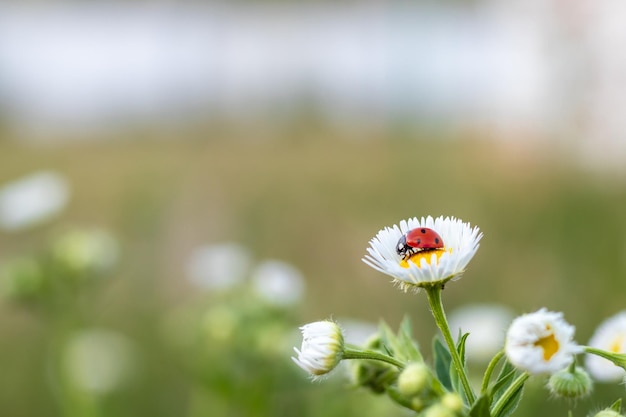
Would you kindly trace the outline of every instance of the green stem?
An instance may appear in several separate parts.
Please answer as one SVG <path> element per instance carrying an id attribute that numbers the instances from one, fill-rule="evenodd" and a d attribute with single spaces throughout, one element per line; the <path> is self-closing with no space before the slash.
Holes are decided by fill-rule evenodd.
<path id="1" fill-rule="evenodd" d="M 620 353 L 614 353 L 595 348 L 587 346 L 582 346 L 583 350 L 588 353 L 596 355 L 609 360 L 615 364 L 615 365 L 620 367 L 626 370 L 626 354 Z"/>
<path id="2" fill-rule="evenodd" d="M 501 350 L 493 357 L 488 366 L 485 372 L 482 383 L 481 388 L 481 395 L 487 392 L 489 382 L 496 366 L 500 360 L 504 355 L 504 350 Z"/>
<path id="3" fill-rule="evenodd" d="M 498 417 L 513 395 L 515 395 L 529 377 L 531 375 L 526 372 L 524 372 L 516 378 L 513 382 L 502 395 L 498 400 L 493 407 L 490 414 L 494 417 Z"/>
<path id="4" fill-rule="evenodd" d="M 466 372 L 465 368 L 457 350 L 455 343 L 452 337 L 442 303 L 441 294 L 443 287 L 442 283 L 425 287 L 432 313 L 436 323 L 442 334 L 449 350 L 457 373 L 463 386 L 464 392 L 469 404 L 475 403 L 475 396 L 471 388 Z"/>
<path id="5" fill-rule="evenodd" d="M 368 350 L 355 349 L 350 347 L 345 347 L 343 354 L 343 359 L 359 359 L 376 360 L 385 362 L 395 366 L 402 370 L 405 366 L 404 363 L 392 357 L 379 352 Z"/>

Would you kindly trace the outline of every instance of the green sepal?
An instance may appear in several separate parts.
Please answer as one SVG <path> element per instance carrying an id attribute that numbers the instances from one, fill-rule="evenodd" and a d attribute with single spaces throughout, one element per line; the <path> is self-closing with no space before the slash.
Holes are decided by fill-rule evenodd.
<path id="1" fill-rule="evenodd" d="M 437 336 L 433 341 L 433 347 L 434 363 L 435 373 L 438 379 L 445 388 L 450 391 L 453 389 L 450 374 L 451 364 L 452 358 L 450 353 L 446 347 Z"/>
<path id="2" fill-rule="evenodd" d="M 485 394 L 478 398 L 478 399 L 473 405 L 469 412 L 468 417 L 491 417 L 490 409 L 491 397 L 487 394 Z"/>

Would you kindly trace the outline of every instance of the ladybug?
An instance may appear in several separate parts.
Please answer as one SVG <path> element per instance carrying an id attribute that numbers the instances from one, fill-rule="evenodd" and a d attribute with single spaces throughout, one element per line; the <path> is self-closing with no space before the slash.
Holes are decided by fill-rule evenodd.
<path id="1" fill-rule="evenodd" d="M 440 235 L 432 229 L 423 227 L 419 227 L 408 231 L 406 234 L 402 235 L 397 244 L 396 249 L 397 253 L 402 256 L 405 260 L 416 253 L 429 250 L 442 249 L 444 248 L 444 242 Z"/>

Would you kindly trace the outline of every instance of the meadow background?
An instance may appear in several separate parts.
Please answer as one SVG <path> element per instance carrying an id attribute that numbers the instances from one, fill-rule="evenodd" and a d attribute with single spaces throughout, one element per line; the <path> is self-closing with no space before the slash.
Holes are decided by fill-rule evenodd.
<path id="1" fill-rule="evenodd" d="M 624 30 L 607 34 L 599 29 L 618 3 L 600 2 L 592 12 L 580 5 L 568 16 L 555 1 L 550 9 L 515 2 L 508 14 L 487 2 L 450 2 L 442 10 L 432 5 L 413 12 L 435 18 L 432 30 L 455 34 L 455 23 L 481 16 L 511 16 L 499 22 L 541 42 L 544 30 L 523 24 L 538 16 L 560 29 L 552 51 L 568 51 L 559 66 L 550 60 L 489 73 L 489 61 L 469 72 L 480 77 L 458 76 L 475 58 L 456 34 L 450 42 L 424 44 L 438 52 L 439 65 L 415 76 L 421 86 L 398 96 L 398 85 L 383 108 L 370 107 L 381 95 L 350 95 L 373 86 L 367 79 L 342 90 L 367 54 L 354 54 L 336 84 L 310 83 L 290 95 L 281 89 L 300 85 L 296 75 L 285 85 L 275 78 L 266 90 L 255 89 L 275 67 L 255 66 L 281 54 L 241 63 L 251 80 L 247 88 L 229 90 L 240 78 L 230 79 L 219 95 L 197 87 L 208 99 L 186 103 L 173 83 L 170 96 L 157 89 L 146 112 L 129 86 L 143 78 L 140 68 L 115 90 L 115 101 L 89 82 L 102 86 L 103 78 L 86 76 L 77 88 L 71 74 L 89 70 L 49 58 L 51 71 L 39 66 L 24 74 L 24 86 L 38 79 L 41 90 L 20 89 L 16 59 L 5 61 L 0 128 L 0 186 L 42 169 L 64 176 L 71 190 L 67 206 L 51 220 L 18 231 L 0 230 L 0 262 L 4 265 L 21 256 L 43 257 L 56 236 L 69 228 L 101 228 L 119 242 L 119 260 L 101 277 L 21 301 L 4 294 L 0 309 L 0 414 L 4 416 L 353 416 L 407 415 L 388 400 L 350 387 L 341 370 L 314 384 L 290 361 L 291 347 L 299 344 L 298 325 L 328 317 L 376 324 L 381 318 L 395 328 L 406 314 L 412 318 L 415 335 L 427 355 L 435 329 L 423 294 L 403 294 L 384 277 L 361 262 L 370 238 L 381 228 L 412 216 L 451 215 L 479 226 L 485 236 L 463 279 L 445 286 L 444 303 L 449 311 L 470 303 L 505 304 L 517 315 L 543 307 L 562 312 L 577 327 L 576 340 L 585 344 L 600 321 L 626 307 L 626 177 L 624 171 L 624 128 L 613 114 L 619 113 L 622 82 L 610 52 Z M 254 263 L 276 258 L 295 266 L 305 278 L 305 292 L 295 305 L 276 307 L 256 300 L 244 283 L 230 291 L 210 291 L 193 285 L 187 271 L 190 254 L 200 246 L 236 242 L 248 250 Z M 132 353 L 132 371 L 126 381 L 105 394 L 78 387 L 64 372 L 65 347 L 74 332 L 91 328 L 106 329 L 123 336 Z M 566 415 L 570 404 L 550 398 L 537 377 L 515 416 Z M 597 385 L 593 397 L 576 402 L 575 417 L 607 405 L 624 394 L 624 386 Z M 4 9 L 15 40 L 30 46 L 19 26 L 32 11 L 42 21 L 58 12 L 36 4 L 24 9 Z M 248 18 L 260 9 L 273 16 L 300 10 L 284 6 L 239 3 L 232 15 L 234 34 L 242 12 Z M 46 63 L 37 50 L 12 48 L 24 62 Z M 537 76 L 547 67 L 554 82 L 536 83 L 523 69 Z M 364 9 L 349 4 L 340 10 L 350 33 L 351 11 Z M 522 49 L 520 57 L 554 57 L 540 48 L 540 55 Z M 511 88 L 538 92 L 522 97 L 506 95 Z M 487 88 L 489 76 L 505 76 L 497 88 Z M 317 58 L 344 64 L 345 53 Z M 43 274 L 58 280 L 63 274 L 47 265 Z M 587 39 L 586 51 L 571 49 L 581 39 Z M 57 60 L 69 63 L 74 55 L 61 52 Z M 106 104 L 85 109 L 87 102 L 101 99 Z M 225 322 L 211 314 L 227 311 Z M 144 16 L 145 10 L 135 8 L 131 16 Z M 72 100 L 55 105 L 55 100 L 64 96 Z M 134 105 L 123 101 L 125 89 Z M 449 84 L 465 94 L 450 93 Z M 343 51 L 351 51 L 348 35 Z M 220 322 L 231 329 L 222 334 Z M 337 95 L 321 100 L 331 90 Z M 331 6 L 322 15 L 334 15 Z"/>

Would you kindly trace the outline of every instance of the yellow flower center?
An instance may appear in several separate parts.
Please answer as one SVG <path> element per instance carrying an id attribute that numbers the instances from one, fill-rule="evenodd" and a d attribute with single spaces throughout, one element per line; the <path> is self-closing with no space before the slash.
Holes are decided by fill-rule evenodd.
<path id="1" fill-rule="evenodd" d="M 402 259 L 399 264 L 402 268 L 409 268 L 409 264 L 408 261 L 410 261 L 414 264 L 419 267 L 422 259 L 425 259 L 428 264 L 431 265 L 432 255 L 435 253 L 436 257 L 437 264 L 439 260 L 444 253 L 447 252 L 451 253 L 453 251 L 450 249 L 433 249 L 431 250 L 426 250 L 420 251 L 410 256 L 408 260 Z"/>
<path id="2" fill-rule="evenodd" d="M 622 353 L 622 347 L 624 340 L 625 335 L 624 334 L 620 334 L 615 337 L 610 345 L 608 350 L 614 353 Z"/>
<path id="3" fill-rule="evenodd" d="M 549 361 L 553 355 L 557 353 L 559 349 L 559 343 L 555 338 L 554 334 L 549 334 L 551 335 L 541 338 L 534 343 L 535 346 L 540 346 L 543 350 L 543 357 L 545 361 Z"/>

